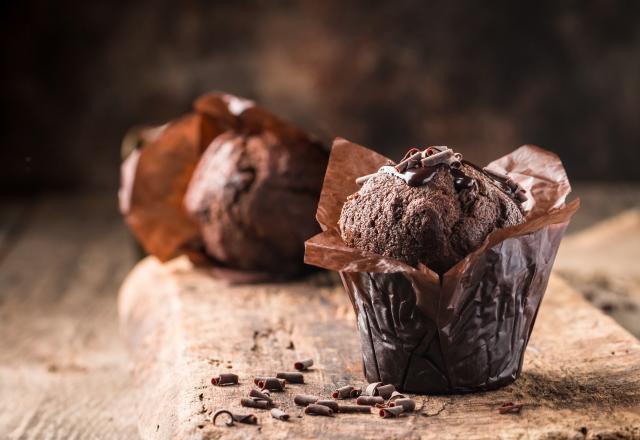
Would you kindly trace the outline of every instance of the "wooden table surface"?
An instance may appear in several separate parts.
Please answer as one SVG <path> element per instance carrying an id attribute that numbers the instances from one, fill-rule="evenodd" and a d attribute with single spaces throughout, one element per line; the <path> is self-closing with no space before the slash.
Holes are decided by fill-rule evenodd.
<path id="1" fill-rule="evenodd" d="M 124 278 L 137 260 L 137 254 L 116 210 L 115 197 L 111 194 L 83 194 L 70 196 L 46 195 L 28 199 L 0 198 L 0 438 L 138 438 L 137 384 L 133 381 L 132 364 L 119 329 L 116 304 L 116 294 Z M 577 231 L 628 208 L 640 206 L 640 187 L 625 185 L 582 185 L 575 190 L 583 198 L 583 207 L 569 230 Z"/>

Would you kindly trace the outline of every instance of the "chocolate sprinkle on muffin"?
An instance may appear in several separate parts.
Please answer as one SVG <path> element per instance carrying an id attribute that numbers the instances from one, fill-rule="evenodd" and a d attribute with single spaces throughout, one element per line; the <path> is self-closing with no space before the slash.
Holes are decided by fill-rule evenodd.
<path id="1" fill-rule="evenodd" d="M 487 235 L 496 229 L 524 223 L 524 215 L 516 197 L 500 182 L 482 170 L 463 161 L 436 164 L 429 169 L 416 168 L 425 176 L 421 184 L 413 186 L 405 177 L 409 171 L 397 167 L 384 167 L 377 173 L 366 177 L 361 189 L 349 197 L 343 207 L 339 222 L 342 239 L 348 246 L 400 260 L 414 266 L 421 262 L 441 275 L 482 244 Z"/>

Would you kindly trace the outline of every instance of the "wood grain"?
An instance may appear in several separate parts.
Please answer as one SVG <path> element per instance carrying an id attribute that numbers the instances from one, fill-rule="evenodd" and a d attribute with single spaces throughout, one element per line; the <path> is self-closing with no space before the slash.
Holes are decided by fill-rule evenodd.
<path id="1" fill-rule="evenodd" d="M 376 416 L 342 414 L 334 418 L 304 416 L 292 403 L 293 395 L 300 392 L 326 396 L 337 386 L 363 383 L 358 340 L 351 307 L 341 287 L 327 282 L 327 276 L 290 284 L 229 287 L 193 269 L 184 258 L 162 265 L 148 257 L 131 272 L 120 291 L 119 312 L 135 365 L 134 375 L 139 392 L 138 427 L 143 438 L 386 438 L 422 439 L 459 438 L 640 438 L 640 342 L 599 311 L 557 277 L 552 277 L 526 356 L 523 374 L 515 384 L 494 392 L 451 396 L 417 396 L 419 410 L 411 416 L 385 421 Z M 259 419 L 259 426 L 218 427 L 209 423 L 211 412 L 223 408 L 247 412 L 238 402 L 250 390 L 252 377 L 290 369 L 295 359 L 313 356 L 317 365 L 305 375 L 307 385 L 288 385 L 286 393 L 274 394 L 278 405 L 293 415 L 287 424 L 271 418 L 267 411 L 253 410 Z M 240 375 L 240 385 L 222 388 L 210 386 L 210 376 L 227 371 Z M 495 408 L 509 401 L 525 404 L 521 415 L 498 415 Z"/>
<path id="2" fill-rule="evenodd" d="M 115 198 L 111 195 L 93 195 L 79 196 L 50 196 L 28 201 L 12 200 L 0 204 L 0 376 L 0 439 L 72 438 L 129 439 L 138 437 L 127 353 L 118 335 L 116 293 L 121 281 L 135 261 L 133 248 L 115 207 Z"/>
<path id="3" fill-rule="evenodd" d="M 633 334 L 640 338 L 640 273 L 640 208 L 627 210 L 613 217 L 595 224 L 573 235 L 566 237 L 561 246 L 556 260 L 555 269 L 585 296 L 588 300 L 611 316 Z"/>

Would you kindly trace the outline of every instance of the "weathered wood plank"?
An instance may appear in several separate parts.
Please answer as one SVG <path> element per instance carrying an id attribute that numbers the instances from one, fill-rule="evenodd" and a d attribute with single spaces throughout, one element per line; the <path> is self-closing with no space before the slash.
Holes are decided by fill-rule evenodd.
<path id="1" fill-rule="evenodd" d="M 398 420 L 383 420 L 373 415 L 340 415 L 334 419 L 306 417 L 292 403 L 293 395 L 300 392 L 327 396 L 334 387 L 351 383 L 363 384 L 359 346 L 351 308 L 342 288 L 309 281 L 288 284 L 228 287 L 195 270 L 183 258 L 164 265 L 149 257 L 136 267 L 121 287 L 119 311 L 133 357 L 139 392 L 139 430 L 144 438 L 412 438 L 640 438 L 640 342 L 596 309 L 558 278 L 552 277 L 527 353 L 523 375 L 516 383 L 498 391 L 468 395 L 419 397 L 419 412 Z M 239 399 L 251 389 L 251 377 L 290 368 L 294 359 L 312 356 L 318 365 L 306 375 L 307 385 L 290 385 L 285 393 L 275 395 L 276 402 L 294 416 L 289 423 L 278 422 L 262 410 L 252 410 L 259 418 L 259 426 L 213 427 L 208 420 L 212 411 L 223 408 L 240 410 Z M 232 371 L 240 375 L 241 385 L 227 388 L 211 387 L 210 377 L 221 371 Z M 498 415 L 494 409 L 509 400 L 526 404 L 520 415 Z"/>
<path id="2" fill-rule="evenodd" d="M 601 222 L 568 237 L 561 244 L 555 266 L 556 270 L 596 306 L 600 308 L 635 335 L 640 338 L 640 273 L 640 208 L 628 210 L 616 216 Z"/>
<path id="3" fill-rule="evenodd" d="M 0 438 L 19 439 L 64 438 L 136 438 L 137 434 L 128 357 L 118 334 L 116 295 L 119 284 L 135 261 L 133 249 L 117 211 L 115 198 L 110 194 L 93 194 L 81 196 L 47 196 L 22 205 L 31 207 L 27 210 L 11 208 L 12 202 L 1 202 L 3 227 L 7 232 L 3 257 L 0 262 Z M 9 209 L 19 222 L 18 227 L 9 227 Z"/>

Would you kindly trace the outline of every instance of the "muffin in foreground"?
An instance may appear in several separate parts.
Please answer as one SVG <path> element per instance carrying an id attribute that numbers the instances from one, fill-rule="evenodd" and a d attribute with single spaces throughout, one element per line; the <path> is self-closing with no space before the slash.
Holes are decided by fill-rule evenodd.
<path id="1" fill-rule="evenodd" d="M 460 155 L 444 147 L 410 151 L 397 165 L 369 149 L 338 138 L 333 145 L 316 216 L 324 231 L 306 242 L 305 262 L 338 271 L 356 312 L 362 348 L 364 372 L 368 381 L 390 383 L 403 391 L 421 393 L 454 393 L 494 389 L 514 381 L 521 372 L 524 353 L 564 230 L 579 205 L 579 200 L 564 204 L 570 187 L 559 157 L 535 146 L 524 146 L 483 168 L 464 161 Z"/>
<path id="2" fill-rule="evenodd" d="M 526 196 L 521 189 L 513 189 L 494 176 L 463 160 L 460 154 L 447 147 L 430 147 L 423 150 L 411 149 L 399 165 L 382 167 L 377 173 L 361 178 L 362 188 L 347 198 L 342 210 L 339 223 L 342 239 L 349 246 L 400 260 L 414 266 L 421 262 L 439 273 L 443 273 L 482 244 L 487 235 L 497 229 L 522 224 L 524 220 L 521 204 Z"/>

